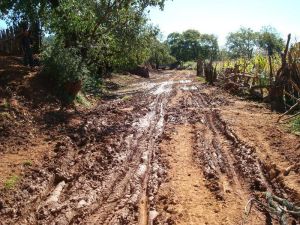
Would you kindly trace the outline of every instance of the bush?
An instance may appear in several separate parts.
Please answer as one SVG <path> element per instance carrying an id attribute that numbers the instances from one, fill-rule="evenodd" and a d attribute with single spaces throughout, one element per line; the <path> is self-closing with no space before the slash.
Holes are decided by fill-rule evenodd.
<path id="1" fill-rule="evenodd" d="M 184 62 L 182 66 L 183 69 L 194 70 L 198 69 L 197 68 L 197 63 L 193 61 L 186 61 L 188 62 Z"/>
<path id="2" fill-rule="evenodd" d="M 90 75 L 90 71 L 88 70 L 86 65 L 82 62 L 82 58 L 79 54 L 78 49 L 72 48 L 65 48 L 60 44 L 56 44 L 52 43 L 45 49 L 43 53 L 44 69 L 44 74 L 53 80 L 58 88 L 60 88 L 68 82 L 83 81 L 86 77 Z"/>
<path id="3" fill-rule="evenodd" d="M 300 134 L 300 116 L 297 117 L 291 121 L 290 125 L 291 127 L 292 132 L 299 134 Z"/>
<path id="4" fill-rule="evenodd" d="M 65 48 L 63 44 L 57 43 L 59 41 L 52 41 L 48 45 L 43 52 L 42 56 L 44 64 L 43 74 L 46 78 L 47 84 L 52 91 L 59 97 L 62 103 L 71 104 L 75 100 L 78 93 L 81 90 L 85 83 L 85 79 L 90 76 L 90 72 L 85 64 L 78 48 Z"/>

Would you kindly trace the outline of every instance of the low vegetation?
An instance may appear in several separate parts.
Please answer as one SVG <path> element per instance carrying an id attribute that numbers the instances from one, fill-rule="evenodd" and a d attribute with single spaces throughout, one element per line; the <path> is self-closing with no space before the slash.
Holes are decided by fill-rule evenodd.
<path id="1" fill-rule="evenodd" d="M 12 176 L 4 182 L 4 188 L 7 189 L 13 189 L 15 187 L 18 182 L 20 178 L 19 176 L 15 175 Z"/>
<path id="2" fill-rule="evenodd" d="M 23 165 L 26 166 L 32 166 L 32 164 L 33 164 L 31 160 L 28 160 L 24 161 Z"/>
<path id="3" fill-rule="evenodd" d="M 297 117 L 293 119 L 290 123 L 290 127 L 291 131 L 299 135 L 300 135 L 300 116 L 297 116 Z"/>

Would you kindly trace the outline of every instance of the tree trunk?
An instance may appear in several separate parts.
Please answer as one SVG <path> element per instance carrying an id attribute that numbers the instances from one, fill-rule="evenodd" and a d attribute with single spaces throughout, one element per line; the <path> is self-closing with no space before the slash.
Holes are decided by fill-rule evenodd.
<path id="1" fill-rule="evenodd" d="M 197 76 L 203 76 L 203 62 L 201 59 L 197 61 Z"/>
<path id="2" fill-rule="evenodd" d="M 272 85 L 273 83 L 273 78 L 274 80 L 273 75 L 272 60 L 271 55 L 268 56 L 270 71 L 270 79 L 269 84 Z"/>
<path id="3" fill-rule="evenodd" d="M 204 66 L 204 69 L 206 82 L 210 84 L 211 85 L 213 85 L 216 80 L 216 69 L 215 71 L 212 65 L 212 62 Z"/>

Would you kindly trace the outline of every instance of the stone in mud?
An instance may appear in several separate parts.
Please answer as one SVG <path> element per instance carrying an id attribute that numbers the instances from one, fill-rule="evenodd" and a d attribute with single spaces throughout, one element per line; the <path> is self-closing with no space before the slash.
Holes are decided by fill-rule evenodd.
<path id="1" fill-rule="evenodd" d="M 149 219 L 151 222 L 155 220 L 159 214 L 156 210 L 153 210 L 149 212 Z"/>

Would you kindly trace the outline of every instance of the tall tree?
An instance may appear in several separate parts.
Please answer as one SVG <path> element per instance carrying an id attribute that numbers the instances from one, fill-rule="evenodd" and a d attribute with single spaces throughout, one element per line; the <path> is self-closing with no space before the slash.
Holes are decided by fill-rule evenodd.
<path id="1" fill-rule="evenodd" d="M 161 64 L 170 64 L 175 62 L 176 60 L 172 55 L 171 57 L 169 46 L 165 43 L 160 42 L 157 38 L 153 38 L 153 40 L 149 43 L 151 47 L 150 50 L 151 54 L 149 60 L 150 63 L 156 66 L 157 70 Z"/>
<path id="2" fill-rule="evenodd" d="M 184 61 L 194 61 L 200 59 L 206 60 L 207 59 L 212 60 L 216 58 L 219 49 L 218 44 L 217 37 L 213 35 L 205 34 L 200 34 L 200 32 L 196 30 L 187 30 L 181 34 L 179 33 L 170 33 L 167 39 L 167 43 L 170 47 L 171 53 L 177 60 Z"/>
<path id="3" fill-rule="evenodd" d="M 284 47 L 284 42 L 282 38 L 280 36 L 276 29 L 270 26 L 267 26 L 262 28 L 258 36 L 258 44 L 260 48 L 266 52 L 267 52 L 268 56 L 270 72 L 270 84 L 272 84 L 274 79 L 272 61 L 272 57 L 276 51 L 278 54 L 279 52 L 280 54 Z"/>
<path id="4" fill-rule="evenodd" d="M 54 70 L 57 79 L 65 81 L 65 80 L 82 79 L 77 76 L 85 75 L 104 74 L 113 69 L 123 69 L 130 68 L 147 61 L 150 56 L 150 51 L 147 42 L 156 36 L 157 32 L 156 28 L 149 25 L 145 11 L 148 7 L 155 6 L 163 8 L 165 0 L 66 0 L 62 1 L 58 0 L 2 0 L 0 3 L 0 16 L 8 21 L 15 23 L 26 20 L 31 24 L 35 21 L 40 21 L 43 27 L 48 33 L 53 34 L 53 39 L 52 43 L 43 54 L 47 63 L 46 67 L 50 72 Z"/>
<path id="5" fill-rule="evenodd" d="M 200 38 L 200 57 L 203 59 L 214 60 L 217 58 L 219 50 L 218 40 L 216 36 L 211 34 L 202 34 Z"/>
<path id="6" fill-rule="evenodd" d="M 199 31 L 190 29 L 182 33 L 183 39 L 183 43 L 182 56 L 184 61 L 197 60 L 198 56 L 199 58 L 200 50 L 200 37 L 201 35 Z"/>
<path id="7" fill-rule="evenodd" d="M 249 28 L 245 28 L 242 27 L 236 32 L 231 33 L 227 36 L 227 40 L 226 45 L 231 54 L 232 58 L 237 58 L 241 57 L 247 59 L 251 59 L 256 46 L 258 34 L 251 29 Z"/>
<path id="8" fill-rule="evenodd" d="M 275 52 L 280 53 L 284 48 L 284 43 L 283 39 L 277 31 L 276 29 L 270 26 L 266 26 L 262 28 L 258 36 L 258 44 L 261 49 L 265 50 L 268 54 L 272 56 Z"/>
<path id="9" fill-rule="evenodd" d="M 171 55 L 172 55 L 178 60 L 182 60 L 181 50 L 184 48 L 184 42 L 182 34 L 181 34 L 177 32 L 172 32 L 174 33 L 169 34 L 166 41 L 169 47 L 170 47 Z"/>

